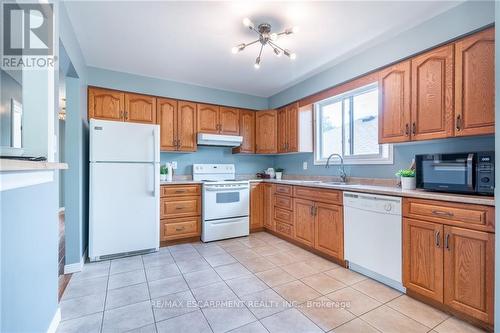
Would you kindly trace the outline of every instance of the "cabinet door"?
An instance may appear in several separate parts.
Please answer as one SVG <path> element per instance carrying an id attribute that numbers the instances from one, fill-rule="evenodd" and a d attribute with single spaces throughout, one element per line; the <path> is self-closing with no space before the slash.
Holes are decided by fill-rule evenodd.
<path id="1" fill-rule="evenodd" d="M 263 227 L 263 213 L 264 215 L 263 206 L 263 184 L 251 184 L 250 191 L 250 229 L 253 230 Z"/>
<path id="2" fill-rule="evenodd" d="M 343 211 L 342 206 L 315 202 L 315 207 L 314 211 L 315 219 L 315 227 L 314 248 L 326 254 L 342 260 L 344 259 L 344 242 Z"/>
<path id="3" fill-rule="evenodd" d="M 312 247 L 314 244 L 315 223 L 314 212 L 314 202 L 309 200 L 297 199 L 297 197 L 294 201 L 294 239 L 304 244 Z"/>
<path id="4" fill-rule="evenodd" d="M 177 100 L 158 98 L 157 103 L 157 122 L 160 126 L 160 151 L 175 151 L 177 148 Z"/>
<path id="5" fill-rule="evenodd" d="M 241 111 L 235 108 L 220 107 L 219 118 L 220 119 L 219 124 L 220 134 L 231 135 L 240 135 L 240 125 L 239 112 Z"/>
<path id="6" fill-rule="evenodd" d="M 424 140 L 451 137 L 453 134 L 453 95 L 454 49 L 453 45 L 446 45 L 416 57 L 411 60 L 412 79 L 411 114 L 411 136 L 412 140 Z"/>
<path id="7" fill-rule="evenodd" d="M 487 134 L 494 134 L 495 110 L 494 103 L 495 95 L 494 88 L 495 72 L 494 65 L 495 51 L 494 28 L 490 28 L 461 40 L 455 43 L 456 74 L 455 83 L 455 136 L 461 136 Z"/>
<path id="8" fill-rule="evenodd" d="M 273 210 L 274 210 L 273 200 L 274 190 L 274 185 L 272 184 L 267 183 L 263 184 L 263 192 L 264 192 L 263 196 L 264 214 L 263 218 L 264 222 L 264 227 L 271 230 L 275 230 L 274 214 Z"/>
<path id="9" fill-rule="evenodd" d="M 177 126 L 177 141 L 179 151 L 196 151 L 197 147 L 196 116 L 196 103 L 194 103 L 183 101 L 178 101 Z"/>
<path id="10" fill-rule="evenodd" d="M 439 302 L 443 302 L 443 228 L 441 224 L 426 222 L 405 218 L 403 221 L 404 225 L 403 232 L 403 284 L 408 289 Z"/>
<path id="11" fill-rule="evenodd" d="M 197 104 L 197 110 L 198 132 L 206 133 L 219 134 L 219 106 L 204 104 Z"/>
<path id="12" fill-rule="evenodd" d="M 240 134 L 243 138 L 243 141 L 240 147 L 236 148 L 234 152 L 243 153 L 255 153 L 255 116 L 256 112 L 248 110 L 240 110 Z"/>
<path id="13" fill-rule="evenodd" d="M 256 144 L 255 149 L 257 154 L 275 154 L 277 151 L 277 114 L 275 110 L 270 110 L 266 111 L 260 111 L 256 113 Z"/>
<path id="14" fill-rule="evenodd" d="M 381 71 L 379 78 L 379 144 L 385 143 L 404 142 L 410 140 L 410 61 L 406 61 L 392 66 Z"/>
<path id="15" fill-rule="evenodd" d="M 494 278 L 494 234 L 483 232 L 470 230 L 457 227 L 445 226 L 444 231 L 445 236 L 444 251 L 444 303 L 455 309 L 487 323 L 493 324 L 493 296 L 494 292 L 493 288 Z"/>
<path id="16" fill-rule="evenodd" d="M 278 135 L 277 152 L 280 153 L 285 153 L 287 150 L 287 146 L 286 148 L 287 142 L 288 129 L 287 116 L 287 109 L 285 108 L 281 108 L 277 110 L 277 137 Z"/>
<path id="17" fill-rule="evenodd" d="M 124 119 L 129 122 L 148 123 L 152 124 L 156 123 L 156 98 L 150 96 L 137 94 L 127 93 L 125 95 L 125 115 Z"/>
<path id="18" fill-rule="evenodd" d="M 88 92 L 88 117 L 92 118 L 108 120 L 123 120 L 125 103 L 125 93 L 106 89 L 89 87 Z"/>
<path id="19" fill-rule="evenodd" d="M 298 111 L 299 113 L 298 107 L 298 103 L 294 103 L 287 107 L 287 144 L 286 148 L 287 152 L 298 152 Z"/>

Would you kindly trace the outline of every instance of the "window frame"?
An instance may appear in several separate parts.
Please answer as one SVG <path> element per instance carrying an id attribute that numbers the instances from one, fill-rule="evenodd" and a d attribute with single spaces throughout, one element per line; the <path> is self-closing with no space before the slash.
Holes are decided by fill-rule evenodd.
<path id="1" fill-rule="evenodd" d="M 350 105 L 352 105 L 354 97 L 367 92 L 378 86 L 378 82 L 374 82 L 364 85 L 314 103 L 313 107 L 314 127 L 314 165 L 326 165 L 327 158 L 320 158 L 322 145 L 321 134 L 321 114 L 323 106 L 333 104 L 337 102 L 341 102 L 342 114 L 342 156 L 346 165 L 362 165 L 393 164 L 393 144 L 379 144 L 379 154 L 351 155 L 345 155 L 345 149 L 346 145 L 345 140 L 345 131 L 347 130 L 345 126 L 345 117 L 346 115 L 344 101 L 348 96 Z M 352 139 L 354 128 L 354 126 L 349 126 L 350 136 Z M 332 159 L 330 164 L 338 164 L 341 162 L 337 159 Z M 351 125 L 353 113 L 352 108 L 349 113 L 350 121 Z M 351 140 L 351 145 L 356 144 Z"/>

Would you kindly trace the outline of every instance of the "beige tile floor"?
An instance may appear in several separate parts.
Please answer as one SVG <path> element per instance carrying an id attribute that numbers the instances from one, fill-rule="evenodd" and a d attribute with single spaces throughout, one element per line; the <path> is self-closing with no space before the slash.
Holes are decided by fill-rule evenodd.
<path id="1" fill-rule="evenodd" d="M 205 244 L 200 242 L 162 248 L 157 253 L 84 265 L 83 271 L 73 275 L 60 303 L 62 319 L 57 332 L 176 332 L 253 332 L 290 333 L 335 332 L 339 333 L 402 332 L 474 333 L 482 331 L 360 274 L 350 271 L 267 233 L 261 232 L 247 237 Z"/>

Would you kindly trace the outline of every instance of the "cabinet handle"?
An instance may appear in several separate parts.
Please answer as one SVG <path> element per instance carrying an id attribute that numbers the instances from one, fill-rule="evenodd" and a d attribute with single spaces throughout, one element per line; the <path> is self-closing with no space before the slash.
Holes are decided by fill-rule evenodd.
<path id="1" fill-rule="evenodd" d="M 439 249 L 440 245 L 440 231 L 437 231 L 435 235 L 435 241 L 436 247 L 438 247 Z"/>
<path id="2" fill-rule="evenodd" d="M 128 119 L 128 111 L 125 111 L 124 117 L 127 121 Z"/>
<path id="3" fill-rule="evenodd" d="M 176 190 L 175 193 L 184 193 L 187 191 L 183 190 Z"/>
<path id="4" fill-rule="evenodd" d="M 415 135 L 416 133 L 416 124 L 417 123 L 413 122 L 412 127 L 412 134 Z"/>
<path id="5" fill-rule="evenodd" d="M 405 136 L 409 136 L 409 124 L 407 123 L 405 127 Z"/>
<path id="6" fill-rule="evenodd" d="M 457 115 L 456 120 L 456 130 L 459 131 L 461 130 L 461 124 L 462 126 L 461 122 L 462 123 L 461 115 Z"/>
<path id="7" fill-rule="evenodd" d="M 173 146 L 176 147 L 177 147 L 177 141 L 175 138 L 173 141 Z"/>
<path id="8" fill-rule="evenodd" d="M 185 207 L 179 206 L 178 206 L 174 209 L 179 210 L 181 210 Z"/>
<path id="9" fill-rule="evenodd" d="M 125 117 L 124 116 L 124 112 L 122 111 L 120 111 L 119 116 L 121 118 Z"/>
<path id="10" fill-rule="evenodd" d="M 180 149 L 181 145 L 181 141 L 179 140 L 177 140 L 177 148 Z"/>
<path id="11" fill-rule="evenodd" d="M 185 230 L 185 227 L 176 227 L 175 231 L 176 230 L 177 231 L 181 231 Z"/>
<path id="12" fill-rule="evenodd" d="M 314 208 L 312 205 L 310 208 L 310 215 L 313 216 L 314 212 Z"/>
<path id="13" fill-rule="evenodd" d="M 449 251 L 451 250 L 449 244 L 449 240 L 450 234 L 446 234 L 445 239 L 445 248 Z"/>
<path id="14" fill-rule="evenodd" d="M 436 210 L 433 210 L 432 213 L 433 215 L 442 216 L 452 217 L 455 215 L 451 212 L 443 211 Z"/>

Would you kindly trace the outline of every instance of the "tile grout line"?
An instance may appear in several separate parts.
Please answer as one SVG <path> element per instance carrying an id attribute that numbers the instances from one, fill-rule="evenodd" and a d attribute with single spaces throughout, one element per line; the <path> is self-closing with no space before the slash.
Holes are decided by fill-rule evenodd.
<path id="1" fill-rule="evenodd" d="M 146 285 L 148 290 L 149 300 L 150 305 L 153 318 L 153 323 L 156 333 L 158 330 L 156 324 L 155 312 L 153 308 L 153 306 L 151 294 L 150 290 L 148 277 L 146 273 L 146 268 L 144 263 L 144 259 L 142 255 L 141 256 L 141 260 L 143 267 L 145 277 L 146 281 Z"/>
<path id="2" fill-rule="evenodd" d="M 109 264 L 108 273 L 107 278 L 105 294 L 105 298 L 104 303 L 102 315 L 100 329 L 100 333 L 102 333 L 103 329 L 104 321 L 104 316 L 106 309 L 106 304 L 108 292 L 109 278 L 110 278 L 111 266 L 112 262 L 110 259 Z"/>

